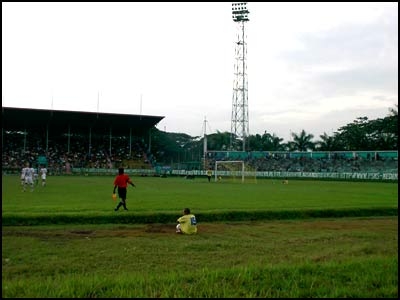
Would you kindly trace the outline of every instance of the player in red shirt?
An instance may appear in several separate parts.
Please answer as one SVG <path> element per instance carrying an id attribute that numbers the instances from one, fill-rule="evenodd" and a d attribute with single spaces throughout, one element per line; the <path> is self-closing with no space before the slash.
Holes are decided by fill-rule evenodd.
<path id="1" fill-rule="evenodd" d="M 116 189 L 118 186 L 118 195 L 121 200 L 117 206 L 114 210 L 117 212 L 121 205 L 122 206 L 124 207 L 124 210 L 128 210 L 126 206 L 127 186 L 128 183 L 134 187 L 135 187 L 134 183 L 131 181 L 128 175 L 124 173 L 124 168 L 119 168 L 118 172 L 120 173 L 115 177 L 114 184 L 113 194 L 115 194 Z"/>

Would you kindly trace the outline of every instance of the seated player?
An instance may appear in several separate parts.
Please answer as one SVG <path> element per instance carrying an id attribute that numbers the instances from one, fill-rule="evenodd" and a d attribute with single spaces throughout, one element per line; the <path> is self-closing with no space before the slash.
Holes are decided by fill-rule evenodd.
<path id="1" fill-rule="evenodd" d="M 196 234 L 197 232 L 197 223 L 195 215 L 191 214 L 190 209 L 186 207 L 183 211 L 183 216 L 179 218 L 178 219 L 177 221 L 178 223 L 176 227 L 176 233 L 183 234 Z"/>

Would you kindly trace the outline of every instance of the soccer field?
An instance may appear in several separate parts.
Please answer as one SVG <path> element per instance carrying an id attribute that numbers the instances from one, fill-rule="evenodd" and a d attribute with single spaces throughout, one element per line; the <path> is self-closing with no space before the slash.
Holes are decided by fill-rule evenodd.
<path id="1" fill-rule="evenodd" d="M 18 176 L 2 176 L 2 205 L 3 219 L 12 216 L 55 216 L 59 215 L 88 216 L 111 216 L 115 217 L 126 215 L 154 215 L 161 214 L 180 215 L 183 208 L 188 207 L 196 214 L 212 214 L 238 212 L 244 212 L 322 210 L 366 209 L 397 208 L 398 192 L 398 183 L 291 180 L 287 185 L 278 180 L 266 179 L 259 179 L 255 182 L 243 183 L 239 180 L 207 181 L 206 177 L 198 177 L 193 180 L 188 180 L 183 177 L 131 177 L 137 188 L 128 186 L 127 204 L 129 211 L 123 211 L 113 212 L 117 202 L 112 200 L 113 181 L 114 177 L 106 176 L 48 176 L 46 187 L 36 186 L 33 192 L 28 191 L 22 192 Z"/>
<path id="2" fill-rule="evenodd" d="M 48 177 L 46 187 L 37 186 L 33 192 L 22 192 L 18 176 L 3 176 L 2 205 L 2 294 L 3 298 L 148 298 L 349 298 L 391 298 L 398 295 L 398 258 L 397 183 L 314 181 L 289 180 L 289 184 L 271 180 L 259 180 L 255 183 L 242 183 L 235 181 L 208 182 L 206 178 L 187 180 L 182 177 L 133 177 L 136 188 L 128 187 L 128 211 L 113 211 L 116 202 L 112 200 L 113 177 Z M 190 207 L 198 219 L 198 234 L 191 236 L 177 235 L 175 231 L 176 219 L 181 215 L 183 207 Z M 315 210 L 315 218 L 300 212 Z M 356 213 L 363 210 L 368 213 L 360 218 Z M 259 213 L 257 221 L 252 213 Z"/>

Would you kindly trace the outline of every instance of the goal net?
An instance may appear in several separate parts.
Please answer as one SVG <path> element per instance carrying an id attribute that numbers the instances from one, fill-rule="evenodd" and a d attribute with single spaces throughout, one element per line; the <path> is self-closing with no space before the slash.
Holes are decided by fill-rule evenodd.
<path id="1" fill-rule="evenodd" d="M 247 165 L 246 165 L 244 161 L 215 161 L 215 169 L 214 173 L 215 177 L 215 181 L 219 181 L 223 179 L 225 180 L 228 179 L 232 181 L 237 181 L 244 182 L 250 180 L 256 182 L 256 174 L 255 170 L 253 170 Z"/>

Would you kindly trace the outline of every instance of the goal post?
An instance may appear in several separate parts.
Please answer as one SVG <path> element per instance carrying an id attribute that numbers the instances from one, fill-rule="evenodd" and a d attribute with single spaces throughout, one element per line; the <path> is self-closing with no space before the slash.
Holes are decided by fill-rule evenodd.
<path id="1" fill-rule="evenodd" d="M 244 161 L 215 161 L 215 172 L 214 170 L 215 177 L 215 181 L 218 181 L 218 177 L 222 175 L 235 176 L 240 176 L 241 174 L 241 179 L 242 183 L 244 182 L 245 170 L 245 165 Z M 218 168 L 220 166 L 225 166 L 225 170 L 222 170 Z M 229 165 L 233 167 L 228 167 Z"/>

